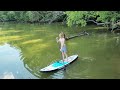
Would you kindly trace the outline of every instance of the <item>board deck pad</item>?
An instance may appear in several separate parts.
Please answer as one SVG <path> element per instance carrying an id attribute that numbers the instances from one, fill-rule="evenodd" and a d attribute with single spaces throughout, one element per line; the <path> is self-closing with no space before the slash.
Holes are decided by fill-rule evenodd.
<path id="1" fill-rule="evenodd" d="M 47 71 L 51 71 L 63 68 L 64 67 L 69 64 L 75 60 L 77 60 L 75 59 L 79 56 L 77 55 L 71 55 L 73 56 L 69 56 L 66 60 L 65 58 L 65 61 L 61 60 L 55 62 L 44 68 L 40 69 L 40 71 L 47 72 Z"/>

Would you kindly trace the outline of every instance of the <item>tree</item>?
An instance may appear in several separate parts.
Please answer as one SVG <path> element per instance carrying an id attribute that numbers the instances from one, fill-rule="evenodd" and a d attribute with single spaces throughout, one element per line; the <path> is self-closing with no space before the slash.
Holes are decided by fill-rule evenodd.
<path id="1" fill-rule="evenodd" d="M 9 11 L 8 13 L 7 11 L 7 16 L 8 20 L 12 21 L 15 20 L 15 12 L 13 11 Z"/>
<path id="2" fill-rule="evenodd" d="M 25 18 L 24 18 L 26 22 L 38 22 L 39 20 L 39 12 L 35 11 L 27 11 L 25 14 Z"/>
<path id="3" fill-rule="evenodd" d="M 97 25 L 103 25 L 107 27 L 112 30 L 116 28 L 117 26 L 118 28 L 118 24 L 116 23 L 120 18 L 120 12 L 118 11 L 68 11 L 64 13 L 67 14 L 67 25 L 69 26 L 73 26 L 74 25 L 78 26 L 78 25 L 82 27 L 87 25 L 87 22 L 92 22 L 96 24 Z"/>
<path id="4" fill-rule="evenodd" d="M 63 11 L 0 11 L 0 21 L 6 22 L 7 21 L 13 21 L 13 20 L 17 22 L 28 22 L 32 23 L 36 22 L 41 23 L 49 23 L 56 22 L 62 20 L 60 21 L 64 20 L 64 17 L 65 15 Z"/>
<path id="5" fill-rule="evenodd" d="M 2 21 L 7 21 L 7 16 L 5 11 L 0 11 L 0 21 L 1 21 L 4 22 Z"/>

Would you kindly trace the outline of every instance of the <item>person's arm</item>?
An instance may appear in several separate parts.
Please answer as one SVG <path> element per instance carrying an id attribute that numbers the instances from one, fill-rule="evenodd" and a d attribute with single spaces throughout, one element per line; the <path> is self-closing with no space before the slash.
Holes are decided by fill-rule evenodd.
<path id="1" fill-rule="evenodd" d="M 58 37 L 57 36 L 56 38 L 57 44 L 59 41 Z"/>

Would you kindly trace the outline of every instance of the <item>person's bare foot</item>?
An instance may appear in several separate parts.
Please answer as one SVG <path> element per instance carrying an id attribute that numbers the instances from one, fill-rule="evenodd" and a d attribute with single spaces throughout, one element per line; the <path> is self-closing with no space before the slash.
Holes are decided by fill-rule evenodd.
<path id="1" fill-rule="evenodd" d="M 64 62 L 66 60 L 62 60 L 64 64 Z"/>
<path id="2" fill-rule="evenodd" d="M 68 58 L 66 58 L 66 62 L 68 62 Z"/>

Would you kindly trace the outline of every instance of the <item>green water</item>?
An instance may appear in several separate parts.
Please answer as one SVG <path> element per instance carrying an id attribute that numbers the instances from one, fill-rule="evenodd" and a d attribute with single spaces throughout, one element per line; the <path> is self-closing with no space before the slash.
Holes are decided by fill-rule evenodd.
<path id="1" fill-rule="evenodd" d="M 58 24 L 53 24 L 49 25 L 45 24 L 39 25 L 41 24 L 24 24 L 4 23 L 0 23 L 0 78 L 13 77 L 17 79 L 70 79 L 115 79 L 120 78 L 120 39 L 119 41 L 120 36 L 119 34 L 115 34 L 99 32 L 97 31 L 105 29 L 103 27 L 89 26 L 83 28 L 71 27 L 71 28 L 64 25 Z M 67 65 L 66 70 L 60 70 L 52 72 L 47 73 L 43 73 L 39 71 L 42 68 L 57 60 L 61 59 L 61 52 L 60 54 L 58 43 L 56 43 L 56 39 L 55 39 L 61 31 L 65 32 L 68 36 L 75 35 L 83 30 L 84 30 L 88 31 L 90 35 L 89 36 L 85 36 L 77 37 L 73 39 L 67 41 L 68 55 L 72 55 L 77 54 L 79 55 L 79 58 L 74 62 L 68 66 Z"/>

